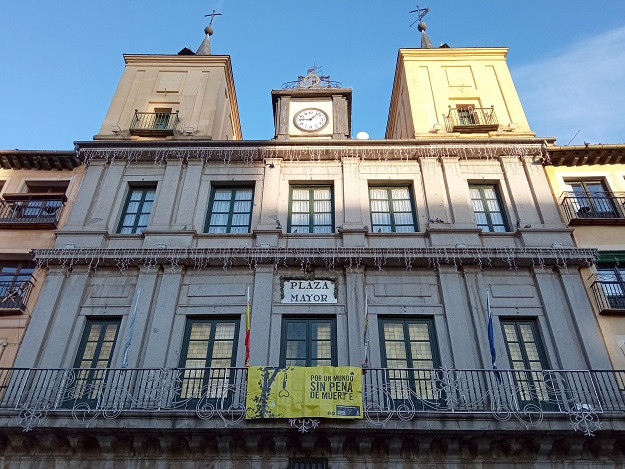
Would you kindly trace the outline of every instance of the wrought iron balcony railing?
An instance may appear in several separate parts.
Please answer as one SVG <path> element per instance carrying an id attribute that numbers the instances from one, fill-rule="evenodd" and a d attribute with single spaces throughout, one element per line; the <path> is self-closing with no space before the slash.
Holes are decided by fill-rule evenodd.
<path id="1" fill-rule="evenodd" d="M 28 193 L 24 194 L 3 194 L 3 200 L 0 200 L 0 228 L 57 228 L 62 210 L 67 199 L 64 194 L 35 193 Z"/>
<path id="2" fill-rule="evenodd" d="M 601 192 L 584 193 L 564 192 L 561 197 L 561 204 L 567 223 L 572 224 L 625 224 L 625 193 Z"/>
<path id="3" fill-rule="evenodd" d="M 34 286 L 31 276 L 31 280 L 15 280 L 15 277 L 0 274 L 0 314 L 9 314 L 22 313 L 25 311 L 28 300 Z"/>
<path id="4" fill-rule="evenodd" d="M 606 314 L 613 313 L 618 313 L 625 314 L 625 282 L 613 280 L 605 280 L 597 276 L 591 286 L 598 308 L 600 313 Z"/>
<path id="5" fill-rule="evenodd" d="M 140 112 L 136 110 L 129 130 L 132 135 L 145 136 L 164 136 L 173 135 L 179 123 L 179 118 L 178 111 L 174 112 Z"/>
<path id="6" fill-rule="evenodd" d="M 445 122 L 447 132 L 460 132 L 464 133 L 483 132 L 496 131 L 500 127 L 494 110 L 494 106 L 489 108 L 463 107 L 454 108 L 450 107 L 447 115 L 443 115 Z"/>
<path id="7" fill-rule="evenodd" d="M 620 419 L 625 409 L 625 371 L 515 370 L 399 369 L 381 369 L 366 369 L 363 378 L 363 413 L 370 423 L 382 426 L 391 419 L 409 420 L 423 414 L 478 414 L 501 421 L 516 419 L 527 428 L 539 426 L 545 416 L 564 417 L 574 429 L 590 435 L 601 426 L 600 414 L 613 414 Z M 55 412 L 70 415 L 80 424 L 89 425 L 99 417 L 116 418 L 126 413 L 143 413 L 170 418 L 177 413 L 195 413 L 201 419 L 218 418 L 226 426 L 240 423 L 245 418 L 247 383 L 247 368 L 206 368 L 192 369 L 172 368 L 168 369 L 0 369 L 0 413 L 14 415 L 25 431 L 42 424 L 44 419 Z"/>

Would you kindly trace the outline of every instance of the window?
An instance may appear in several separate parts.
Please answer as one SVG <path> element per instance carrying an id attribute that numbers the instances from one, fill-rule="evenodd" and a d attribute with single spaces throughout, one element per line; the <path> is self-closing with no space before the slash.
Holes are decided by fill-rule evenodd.
<path id="1" fill-rule="evenodd" d="M 597 269 L 598 278 L 608 303 L 610 309 L 625 309 L 625 267 L 601 265 Z"/>
<path id="2" fill-rule="evenodd" d="M 110 366 L 120 324 L 120 319 L 87 319 L 87 321 L 74 365 L 76 372 L 75 380 L 70 395 L 73 399 L 90 401 L 97 400 L 101 387 L 104 383 L 105 371 Z"/>
<path id="3" fill-rule="evenodd" d="M 320 186 L 291 186 L 290 191 L 290 200 L 289 223 L 288 229 L 289 233 L 334 233 L 333 209 L 332 190 L 331 186 Z"/>
<path id="4" fill-rule="evenodd" d="M 172 108 L 155 108 L 154 111 L 155 112 L 153 126 L 154 130 L 167 130 L 169 126 L 170 119 L 172 111 Z"/>
<path id="5" fill-rule="evenodd" d="M 147 227 L 156 191 L 156 186 L 149 186 L 147 187 L 131 187 L 127 199 L 118 230 L 118 233 L 127 234 L 141 233 Z"/>
<path id="6" fill-rule="evenodd" d="M 577 218 L 618 218 L 617 212 L 613 202 L 613 194 L 608 191 L 602 180 L 585 180 L 583 181 L 572 181 L 567 183 L 572 188 L 572 196 L 573 210 Z"/>
<path id="7" fill-rule="evenodd" d="M 548 387 L 541 370 L 549 368 L 538 330 L 536 320 L 532 319 L 519 320 L 515 319 L 501 319 L 506 347 L 512 370 L 525 370 L 515 372 L 514 376 L 520 401 L 524 405 L 531 402 L 542 401 L 549 401 Z"/>
<path id="8" fill-rule="evenodd" d="M 458 105 L 456 109 L 457 109 L 459 125 L 474 125 L 478 124 L 477 116 L 474 107 L 470 105 Z"/>
<path id="9" fill-rule="evenodd" d="M 337 366 L 336 337 L 336 323 L 335 318 L 283 318 L 282 325 L 282 340 L 280 366 Z"/>
<path id="10" fill-rule="evenodd" d="M 210 200 L 210 208 L 206 223 L 205 231 L 209 233 L 249 233 L 250 229 L 254 190 L 250 187 L 244 188 L 213 188 Z"/>
<path id="11" fill-rule="evenodd" d="M 382 361 L 383 367 L 387 368 L 389 389 L 393 399 L 411 399 L 432 400 L 437 399 L 437 392 L 434 385 L 435 371 L 440 365 L 433 319 L 429 318 L 414 318 L 408 319 L 382 318 L 380 322 L 380 330 L 382 349 Z"/>
<path id="12" fill-rule="evenodd" d="M 470 185 L 469 187 L 475 216 L 478 227 L 484 232 L 504 232 L 508 231 L 508 226 L 506 222 L 504 214 L 501 208 L 501 203 L 496 185 Z"/>
<path id="13" fill-rule="evenodd" d="M 410 188 L 406 186 L 396 186 L 394 187 L 370 187 L 369 192 L 371 215 L 372 232 L 377 233 L 404 232 L 416 232 L 414 208 L 412 202 L 412 196 Z"/>
<path id="14" fill-rule="evenodd" d="M 18 310 L 23 311 L 26 307 L 27 301 L 33 286 L 33 282 L 32 275 L 34 271 L 34 265 L 29 262 L 5 262 L 0 265 L 0 309 L 7 310 Z"/>
<path id="15" fill-rule="evenodd" d="M 226 398 L 231 376 L 230 368 L 236 365 L 236 348 L 238 333 L 239 319 L 211 319 L 189 318 L 187 322 L 181 356 L 180 367 L 184 369 L 180 391 L 180 399 L 198 399 L 204 396 L 210 399 Z"/>

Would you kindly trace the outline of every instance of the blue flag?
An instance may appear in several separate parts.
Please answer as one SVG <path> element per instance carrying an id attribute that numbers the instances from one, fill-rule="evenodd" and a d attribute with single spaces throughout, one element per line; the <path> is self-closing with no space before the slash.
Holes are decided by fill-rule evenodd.
<path id="1" fill-rule="evenodd" d="M 489 345 L 493 370 L 497 370 L 496 361 L 496 351 L 494 343 L 494 335 L 492 314 L 491 310 L 490 301 L 489 291 L 487 289 L 487 297 L 486 304 L 488 315 L 488 333 Z"/>

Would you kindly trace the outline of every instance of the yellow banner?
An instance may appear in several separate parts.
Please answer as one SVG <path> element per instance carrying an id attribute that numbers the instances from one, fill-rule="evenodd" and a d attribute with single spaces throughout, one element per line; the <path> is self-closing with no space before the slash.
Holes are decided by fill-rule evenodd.
<path id="1" fill-rule="evenodd" d="M 246 409 L 246 419 L 300 418 L 309 417 L 340 418 L 357 419 L 362 418 L 362 369 L 355 367 L 341 367 L 319 366 L 317 367 L 289 367 L 285 368 L 265 367 L 249 367 L 248 372 L 248 379 Z"/>

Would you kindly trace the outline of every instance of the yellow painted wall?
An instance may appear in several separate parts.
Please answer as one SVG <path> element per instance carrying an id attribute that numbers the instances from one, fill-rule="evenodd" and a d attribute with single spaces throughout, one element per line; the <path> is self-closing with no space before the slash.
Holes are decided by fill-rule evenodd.
<path id="1" fill-rule="evenodd" d="M 79 188 L 85 168 L 80 166 L 72 171 L 0 170 L 0 182 L 2 186 L 0 194 L 26 192 L 26 181 L 47 182 L 68 181 L 69 185 L 66 192 L 67 200 L 60 217 L 59 228 L 66 222 Z M 34 287 L 30 295 L 25 314 L 19 315 L 0 316 L 0 368 L 12 367 L 18 348 L 24 335 L 44 281 L 45 272 L 41 271 L 35 274 Z M 55 240 L 54 229 L 8 229 L 0 228 L 0 259 L 6 260 L 19 259 L 27 259 L 32 249 L 49 248 L 53 246 Z"/>
<path id="2" fill-rule="evenodd" d="M 470 105 L 474 107 L 494 107 L 499 124 L 499 130 L 488 134 L 494 136 L 519 137 L 523 136 L 534 137 L 529 126 L 506 62 L 507 48 L 445 48 L 443 49 L 400 49 L 387 128 L 386 138 L 406 138 L 442 136 L 447 137 L 461 135 L 446 133 L 444 116 L 448 114 L 450 105 L 453 109 L 458 105 Z M 485 134 L 462 134 L 462 137 L 478 137 L 483 138 Z M 508 130 L 509 123 L 513 123 L 514 130 Z M 440 126 L 440 130 L 435 132 L 434 125 Z M 403 122 L 409 125 L 406 133 Z"/>
<path id="3" fill-rule="evenodd" d="M 546 166 L 545 170 L 555 199 L 560 205 L 562 193 L 571 190 L 566 181 L 589 179 L 600 179 L 604 181 L 607 190 L 614 192 L 625 192 L 625 164 L 615 164 L 611 165 L 590 165 L 569 167 L 565 166 Z M 596 273 L 596 268 L 582 268 L 580 272 L 587 290 L 605 342 L 613 364 L 616 369 L 625 369 L 625 316 L 608 316 L 599 314 L 599 309 L 592 293 L 591 286 L 594 281 L 592 274 Z M 586 225 L 574 226 L 573 236 L 577 246 L 595 248 L 601 251 L 625 251 L 625 226 Z"/>

